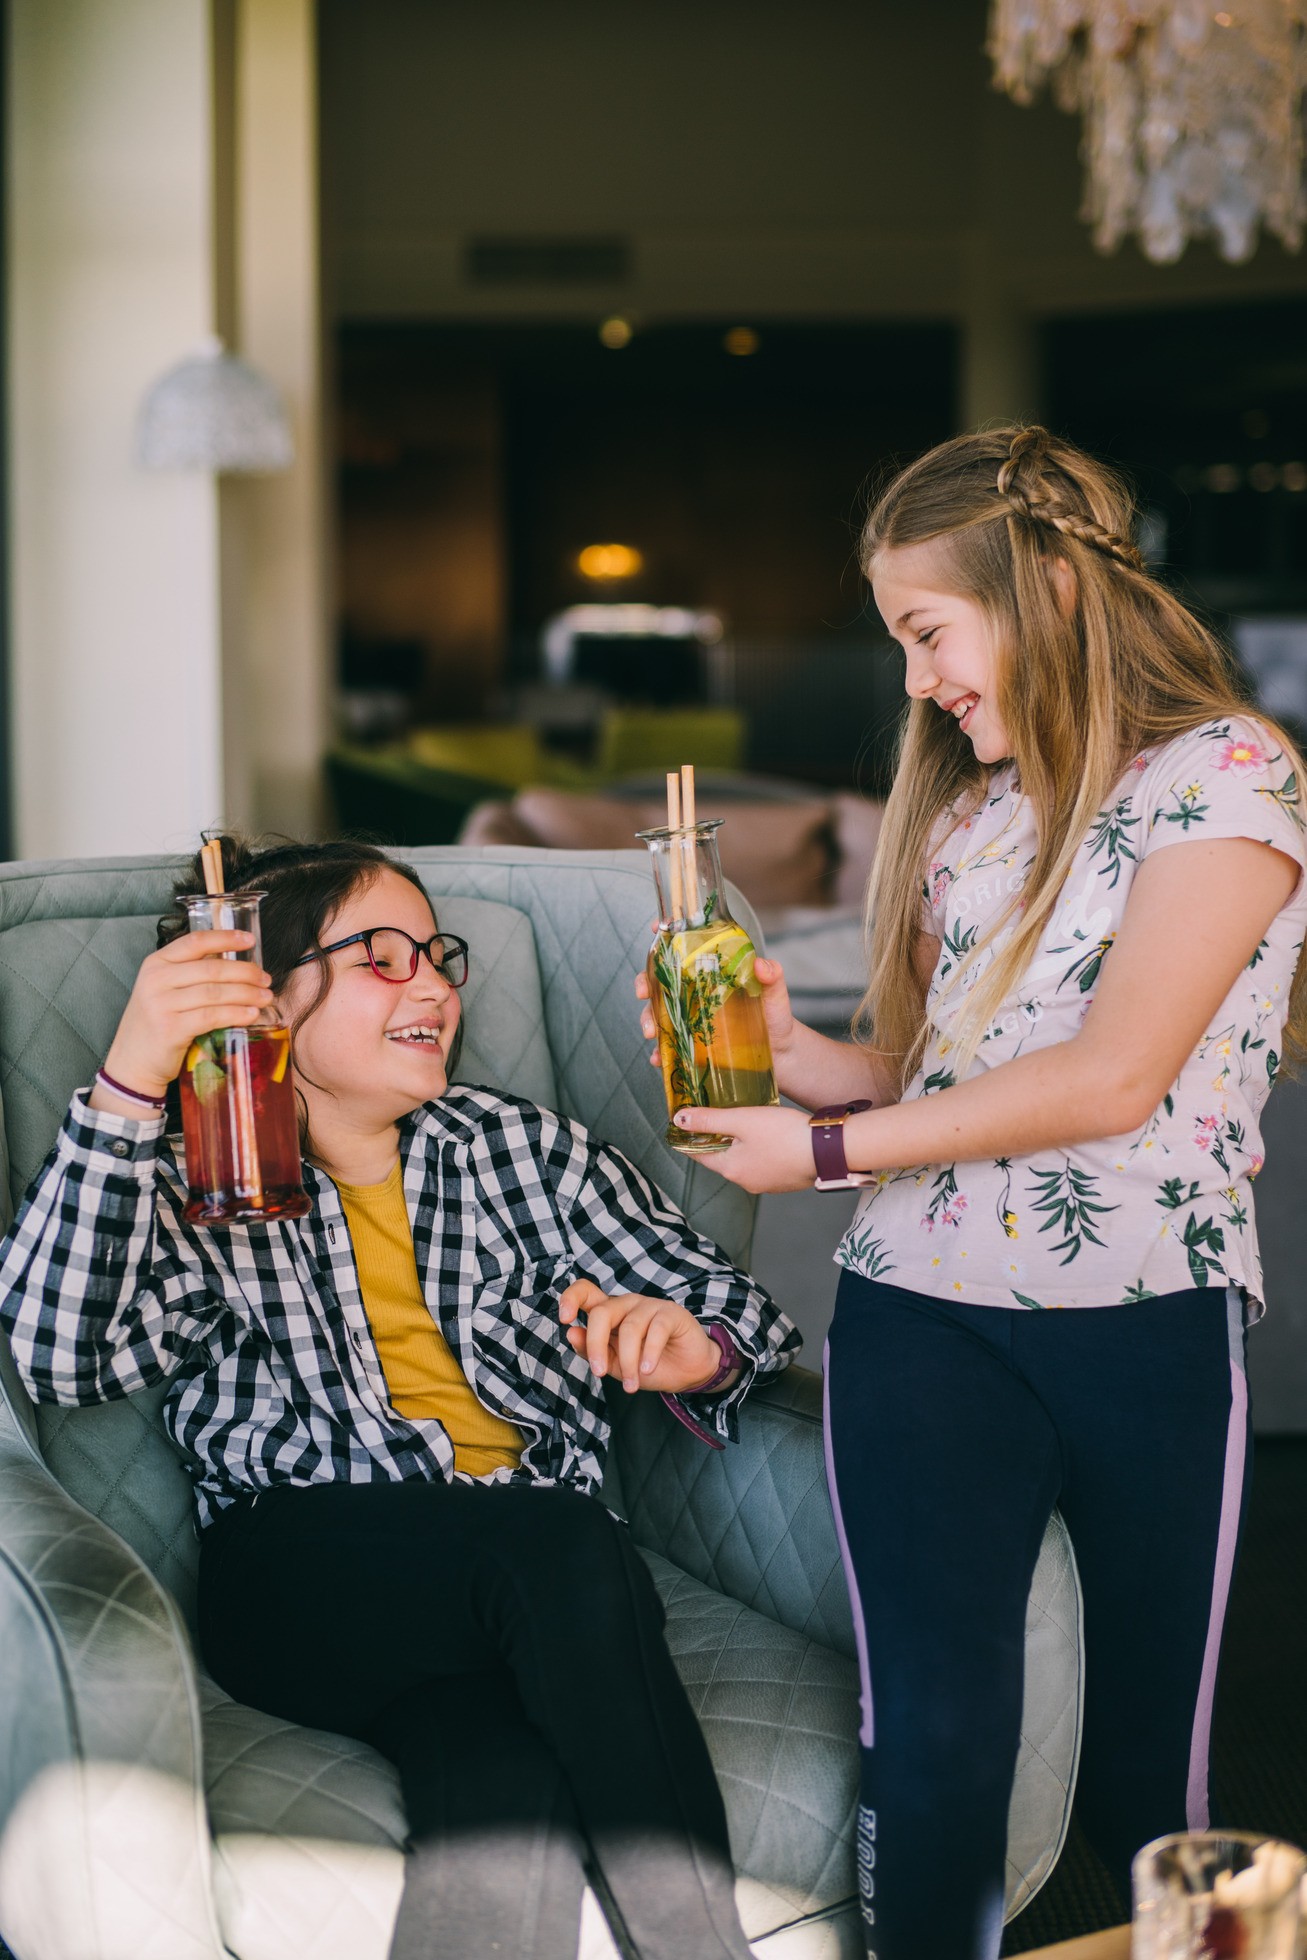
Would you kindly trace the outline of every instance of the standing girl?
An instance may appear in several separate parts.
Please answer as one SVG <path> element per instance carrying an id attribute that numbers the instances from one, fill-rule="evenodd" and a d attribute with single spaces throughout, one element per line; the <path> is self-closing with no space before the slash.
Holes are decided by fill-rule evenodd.
<path id="1" fill-rule="evenodd" d="M 838 1255 L 843 1271 L 827 1355 L 829 1471 L 858 1632 L 863 1702 L 858 1860 L 869 1951 L 883 1960 L 973 1960 L 998 1953 L 1003 1914 L 1006 1819 L 1019 1740 L 1025 1599 L 1052 1507 L 1071 1531 L 1085 1601 L 1086 1685 L 1077 1810 L 1122 1885 L 1133 1853 L 1156 1834 L 1208 1824 L 1209 1743 L 1217 1661 L 1248 1475 L 1244 1329 L 1263 1312 L 1251 1186 L 1262 1162 L 1259 1117 L 1282 1058 L 1305 1050 L 1302 762 L 1284 731 L 1252 713 L 1216 640 L 1140 562 L 1127 490 L 1107 469 L 1038 428 L 1004 428 L 944 443 L 894 479 L 867 523 L 862 559 L 887 628 L 904 648 L 910 708 L 869 896 L 871 972 L 862 1040 L 849 1046 L 794 1022 L 778 967 L 760 960 L 780 1087 L 803 1108 L 681 1113 L 680 1125 L 734 1134 L 733 1147 L 705 1161 L 751 1190 L 785 1190 L 843 1177 L 868 1189 Z"/>

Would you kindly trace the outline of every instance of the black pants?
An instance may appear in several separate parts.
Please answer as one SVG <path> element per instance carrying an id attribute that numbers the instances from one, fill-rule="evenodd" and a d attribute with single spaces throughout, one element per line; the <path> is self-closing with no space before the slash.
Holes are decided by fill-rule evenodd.
<path id="1" fill-rule="evenodd" d="M 862 1669 L 863 1718 L 858 1863 L 869 1951 L 885 1960 L 987 1960 L 998 1952 L 1002 1926 L 1007 1815 L 1020 1736 L 1026 1599 L 1051 1508 L 1059 1506 L 1072 1540 L 1084 1595 L 1085 1701 L 1076 1813 L 1125 1890 L 1132 1853 L 1158 1834 L 1208 1825 L 1208 1752 L 1217 1660 L 1245 1493 L 1248 1452 L 1242 1301 L 1216 1287 L 1098 1309 L 1034 1312 L 943 1302 L 846 1273 L 841 1279 L 827 1360 L 829 1471 L 849 1576 Z"/>
<path id="2" fill-rule="evenodd" d="M 596 1500 L 565 1489 L 454 1484 L 383 1483 L 276 1489 L 230 1508 L 202 1536 L 199 1628 L 206 1665 L 234 1698 L 304 1725 L 334 1729 L 372 1742 L 399 1767 L 410 1829 L 405 1887 L 392 1952 L 395 1959 L 575 1960 L 585 1867 L 593 1869 L 631 1951 L 648 1960 L 748 1960 L 737 1916 L 724 1811 L 705 1743 L 663 1639 L 663 1613 L 649 1574 L 625 1531 Z"/>

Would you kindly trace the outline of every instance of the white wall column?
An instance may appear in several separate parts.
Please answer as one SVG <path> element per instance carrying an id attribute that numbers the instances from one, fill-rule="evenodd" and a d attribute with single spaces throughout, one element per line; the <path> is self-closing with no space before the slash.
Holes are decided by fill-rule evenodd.
<path id="1" fill-rule="evenodd" d="M 145 473 L 133 460 L 133 425 L 144 390 L 211 328 L 213 305 L 209 6 L 197 0 L 9 0 L 9 371 L 13 726 L 16 848 L 26 857 L 186 848 L 221 812 L 217 509 L 212 478 Z"/>
<path id="2" fill-rule="evenodd" d="M 223 479 L 220 492 L 224 578 L 223 631 L 229 811 L 248 827 L 308 836 L 321 828 L 321 758 L 327 743 L 331 662 L 326 557 L 318 175 L 316 22 L 314 0 L 234 0 L 234 329 L 236 349 L 276 383 L 288 407 L 296 447 L 293 467 L 276 477 Z"/>

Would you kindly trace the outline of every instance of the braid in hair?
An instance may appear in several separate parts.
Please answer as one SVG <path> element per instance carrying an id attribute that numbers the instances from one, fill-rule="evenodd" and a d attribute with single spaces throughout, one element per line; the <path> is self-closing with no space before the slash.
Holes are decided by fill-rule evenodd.
<path id="1" fill-rule="evenodd" d="M 1094 520 L 1090 514 L 1070 508 L 1066 497 L 1059 497 L 1044 468 L 1049 437 L 1047 431 L 1037 425 L 1020 428 L 1012 438 L 1008 456 L 999 469 L 996 488 L 1017 517 L 1049 527 L 1107 555 L 1129 569 L 1142 572 L 1144 565 L 1142 556 L 1132 541 Z"/>

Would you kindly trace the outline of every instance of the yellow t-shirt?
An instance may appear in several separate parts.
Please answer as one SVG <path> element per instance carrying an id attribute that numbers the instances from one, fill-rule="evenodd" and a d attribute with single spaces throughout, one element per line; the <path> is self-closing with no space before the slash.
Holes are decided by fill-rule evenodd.
<path id="1" fill-rule="evenodd" d="M 384 1183 L 365 1186 L 337 1184 L 353 1244 L 362 1297 L 390 1393 L 391 1405 L 406 1418 L 439 1420 L 453 1444 L 456 1469 L 480 1477 L 500 1467 L 516 1467 L 525 1444 L 520 1429 L 482 1407 L 423 1298 L 402 1182 L 402 1167 L 398 1160 Z"/>

